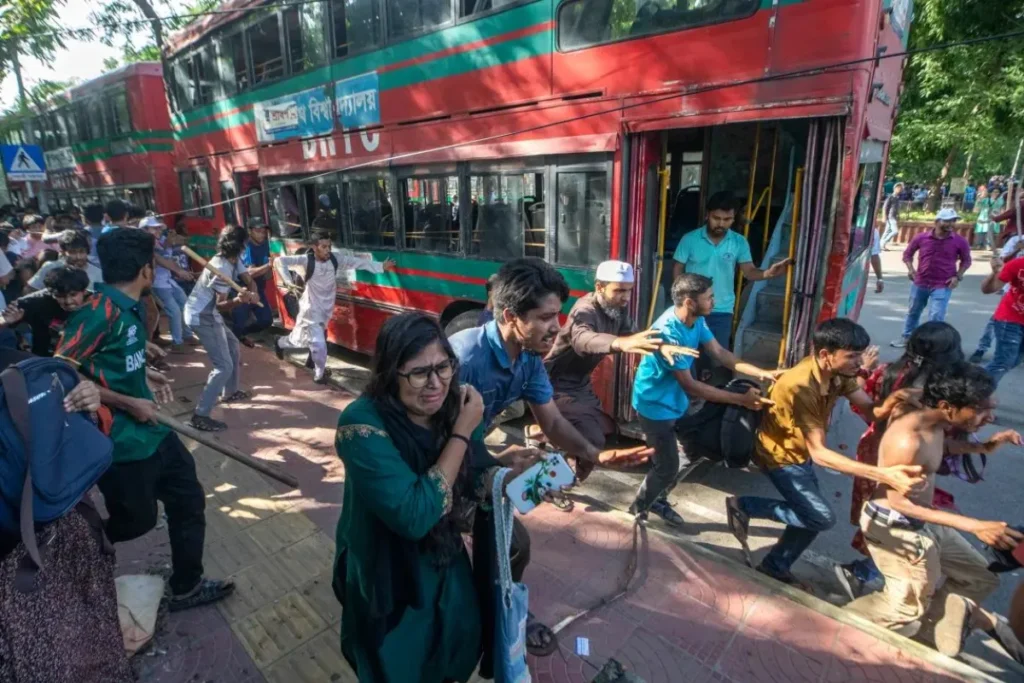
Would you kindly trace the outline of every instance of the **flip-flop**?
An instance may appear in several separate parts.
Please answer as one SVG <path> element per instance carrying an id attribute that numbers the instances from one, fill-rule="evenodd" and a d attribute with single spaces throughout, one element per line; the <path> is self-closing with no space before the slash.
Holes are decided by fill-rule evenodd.
<path id="1" fill-rule="evenodd" d="M 737 499 L 731 495 L 726 501 L 728 527 L 741 546 L 745 561 L 748 567 L 754 567 L 748 541 L 749 529 L 749 517 L 739 508 Z"/>
<path id="2" fill-rule="evenodd" d="M 234 581 L 226 580 L 217 581 L 203 578 L 198 585 L 186 595 L 180 596 L 171 596 L 167 603 L 169 611 L 174 612 L 197 607 L 217 602 L 232 594 L 235 589 Z"/>
<path id="3" fill-rule="evenodd" d="M 189 423 L 194 428 L 203 432 L 217 432 L 226 430 L 228 426 L 224 423 L 205 416 L 193 415 L 193 416 Z"/>
<path id="4" fill-rule="evenodd" d="M 528 613 L 525 638 L 527 651 L 535 657 L 546 657 L 551 655 L 558 647 L 558 642 L 556 634 L 548 627 L 538 621 L 532 613 Z M 543 646 L 531 646 L 531 638 L 537 639 L 546 632 L 549 637 L 547 645 Z"/>
<path id="5" fill-rule="evenodd" d="M 223 399 L 224 404 L 225 403 L 239 402 L 251 399 L 253 395 L 252 392 L 242 390 L 238 390 Z"/>

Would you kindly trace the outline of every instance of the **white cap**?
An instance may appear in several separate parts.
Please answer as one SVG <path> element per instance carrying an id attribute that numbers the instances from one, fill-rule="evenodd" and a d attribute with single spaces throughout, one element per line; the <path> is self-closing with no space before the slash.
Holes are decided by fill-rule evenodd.
<path id="1" fill-rule="evenodd" d="M 959 220 L 960 217 L 954 209 L 946 207 L 942 209 L 938 212 L 936 216 L 936 220 L 945 221 L 954 221 Z"/>
<path id="2" fill-rule="evenodd" d="M 611 260 L 600 263 L 596 271 L 595 280 L 600 282 L 617 283 L 634 283 L 634 271 L 632 265 L 621 261 Z"/>
<path id="3" fill-rule="evenodd" d="M 138 227 L 142 229 L 164 227 L 166 227 L 166 224 L 158 218 L 154 216 L 147 216 L 140 220 Z"/>

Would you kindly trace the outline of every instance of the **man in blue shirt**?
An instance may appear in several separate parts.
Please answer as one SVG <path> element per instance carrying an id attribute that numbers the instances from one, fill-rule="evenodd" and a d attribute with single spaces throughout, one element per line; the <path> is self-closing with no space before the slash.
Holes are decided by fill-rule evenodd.
<path id="1" fill-rule="evenodd" d="M 538 258 L 519 258 L 506 263 L 498 272 L 491 288 L 494 319 L 485 325 L 460 332 L 450 338 L 451 345 L 460 362 L 459 380 L 476 388 L 484 399 L 484 429 L 489 429 L 495 417 L 511 404 L 521 399 L 527 402 L 547 439 L 579 462 L 596 463 L 599 450 L 579 433 L 560 412 L 553 400 L 553 390 L 543 363 L 544 356 L 551 350 L 560 328 L 559 313 L 570 292 L 564 278 L 551 266 Z M 555 640 L 552 631 L 529 615 L 526 631 L 527 649 L 536 656 L 550 654 Z M 529 535 L 520 521 L 515 519 L 511 551 L 513 580 L 519 582 L 527 563 Z"/>
<path id="2" fill-rule="evenodd" d="M 262 307 L 251 304 L 240 305 L 233 309 L 231 314 L 233 331 L 240 342 L 251 347 L 252 343 L 246 336 L 270 328 L 273 323 L 273 314 L 266 293 L 266 285 L 270 278 L 270 252 L 267 227 L 260 218 L 251 218 L 248 227 L 248 238 L 239 259 L 255 283 Z M 255 319 L 249 324 L 250 314 Z"/>
<path id="3" fill-rule="evenodd" d="M 630 511 L 642 521 L 647 519 L 648 512 L 653 512 L 673 526 L 681 526 L 685 520 L 671 508 L 666 496 L 676 482 L 681 464 L 676 432 L 677 423 L 688 411 L 691 396 L 712 402 L 734 404 L 753 410 L 760 410 L 764 404 L 759 391 L 753 389 L 743 395 L 720 389 L 695 379 L 691 373 L 692 357 L 680 354 L 652 353 L 642 359 L 635 375 L 631 406 L 636 410 L 649 447 L 653 448 L 652 466 L 641 485 Z M 740 360 L 717 341 L 706 323 L 706 316 L 714 310 L 715 296 L 711 278 L 693 273 L 684 273 L 675 280 L 671 291 L 674 307 L 664 312 L 651 328 L 661 331 L 664 345 L 671 347 L 699 348 L 727 369 L 770 382 L 781 372 L 764 370 Z"/>
<path id="4" fill-rule="evenodd" d="M 737 266 L 747 280 L 756 281 L 783 276 L 793 260 L 786 258 L 763 270 L 754 266 L 749 244 L 744 236 L 731 229 L 736 219 L 736 203 L 730 192 L 719 192 L 711 196 L 706 205 L 706 225 L 683 236 L 674 254 L 673 280 L 677 279 L 683 272 L 694 273 L 713 279 L 717 297 L 714 309 L 705 317 L 705 323 L 721 347 L 729 349 L 736 295 L 735 288 Z"/>

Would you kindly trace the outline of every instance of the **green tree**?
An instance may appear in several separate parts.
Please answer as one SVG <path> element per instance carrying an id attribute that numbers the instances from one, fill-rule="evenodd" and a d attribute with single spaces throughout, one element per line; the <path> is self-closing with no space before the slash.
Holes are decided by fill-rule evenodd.
<path id="1" fill-rule="evenodd" d="M 65 47 L 64 39 L 71 34 L 62 30 L 59 20 L 60 10 L 66 5 L 66 0 L 3 0 L 0 4 L 0 83 L 13 74 L 15 61 L 26 56 L 31 56 L 45 62 L 52 60 L 57 50 Z"/>
<path id="2" fill-rule="evenodd" d="M 975 178 L 999 172 L 1008 173 L 1020 138 L 1024 132 L 1024 41 L 1011 38 L 915 55 L 910 58 L 905 75 L 905 84 L 891 150 L 891 167 L 893 174 L 911 180 L 929 180 L 936 188 L 958 172 L 962 173 L 969 158 Z M 979 4 L 973 0 L 917 0 L 910 40 L 910 49 L 994 35 L 1024 28 L 1024 0 L 1003 0 L 998 3 Z"/>

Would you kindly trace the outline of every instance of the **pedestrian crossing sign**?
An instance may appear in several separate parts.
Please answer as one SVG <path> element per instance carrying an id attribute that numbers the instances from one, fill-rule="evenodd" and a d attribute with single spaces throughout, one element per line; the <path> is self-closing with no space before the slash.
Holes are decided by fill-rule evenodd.
<path id="1" fill-rule="evenodd" d="M 42 149 L 39 145 L 19 144 L 0 145 L 0 157 L 2 157 L 3 167 L 8 179 L 15 181 L 40 181 L 46 179 L 45 162 Z"/>

